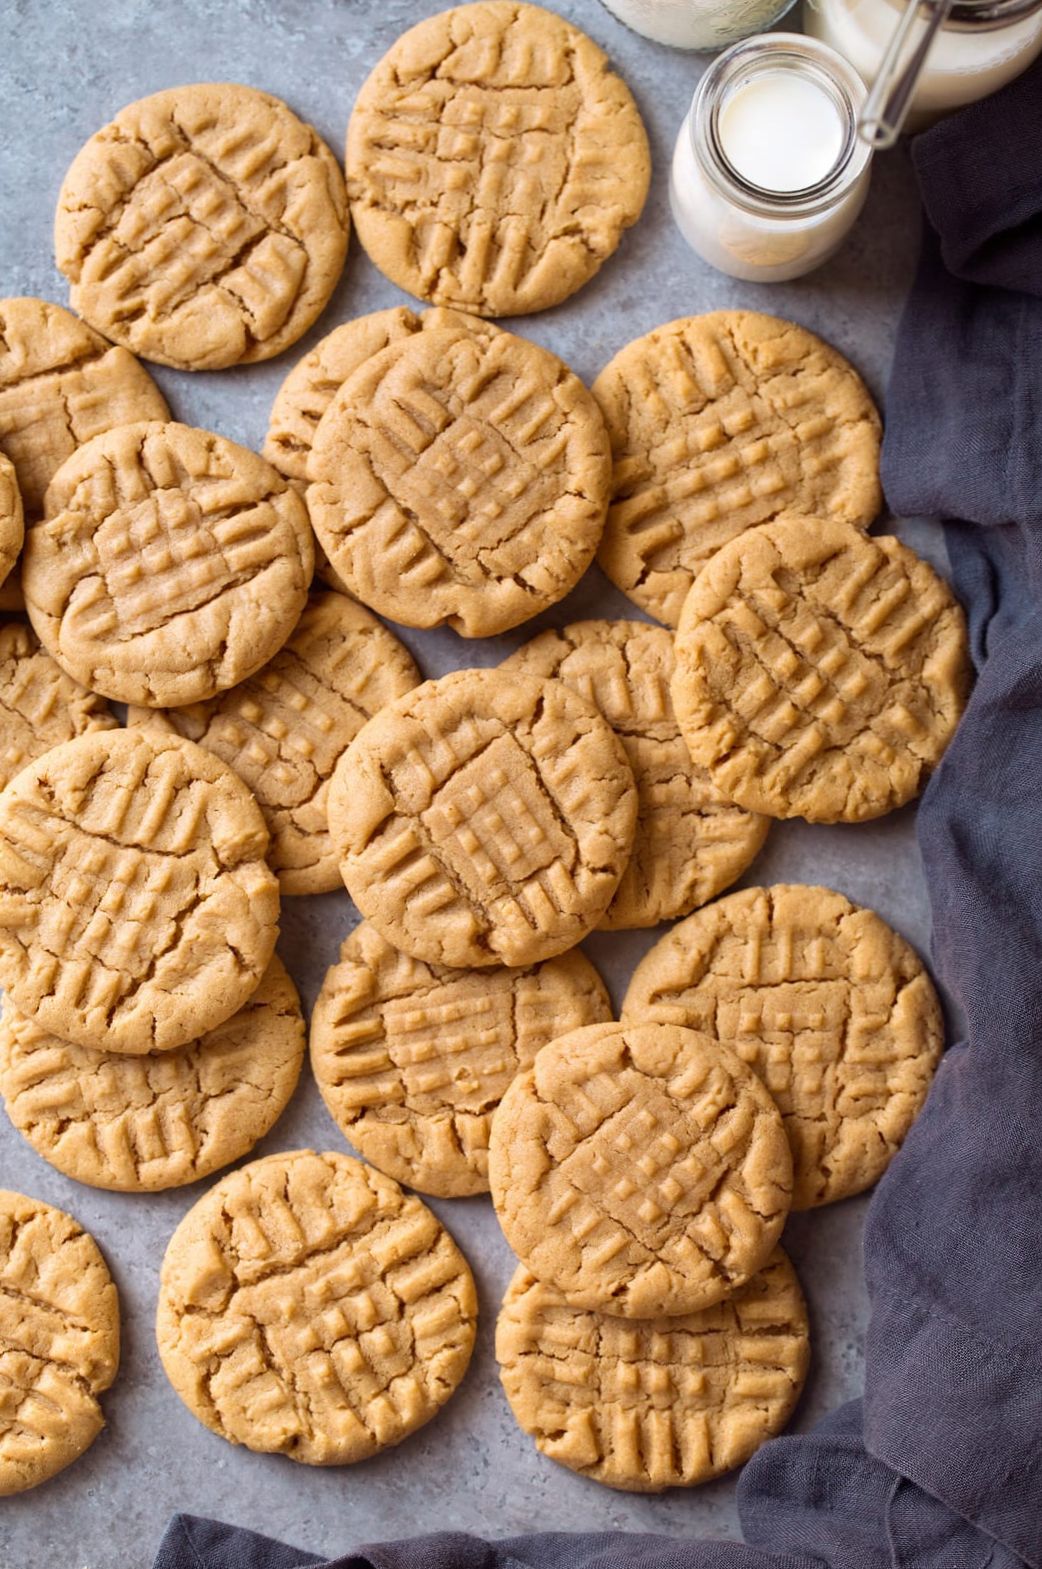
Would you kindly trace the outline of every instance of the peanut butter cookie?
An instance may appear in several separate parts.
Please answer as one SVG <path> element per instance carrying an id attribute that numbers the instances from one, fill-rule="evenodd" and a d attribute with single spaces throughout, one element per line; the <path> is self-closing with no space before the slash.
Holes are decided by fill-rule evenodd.
<path id="1" fill-rule="evenodd" d="M 671 322 L 625 346 L 597 377 L 593 388 L 608 425 L 614 457 L 613 501 L 599 556 L 601 566 L 616 585 L 647 612 L 675 627 L 692 580 L 713 553 L 748 528 L 790 511 L 867 527 L 883 503 L 879 480 L 880 420 L 868 391 L 851 365 L 835 350 L 801 326 L 749 311 L 725 311 Z"/>
<path id="2" fill-rule="evenodd" d="M 510 1284 L 497 1322 L 496 1351 L 502 1382 L 515 1417 L 542 1454 L 581 1474 L 621 1490 L 651 1493 L 703 1483 L 744 1463 L 761 1444 L 782 1430 L 796 1405 L 809 1365 L 809 1328 L 805 1303 L 792 1265 L 779 1247 L 763 1269 L 728 1299 L 694 1314 L 634 1321 L 575 1307 L 520 1265 Z"/>
<path id="3" fill-rule="evenodd" d="M 129 709 L 128 725 L 146 727 L 152 734 L 178 734 L 203 746 L 228 763 L 256 795 L 272 838 L 267 861 L 278 876 L 282 894 L 297 895 L 329 891 L 341 886 L 337 855 L 328 832 L 326 801 L 329 780 L 341 755 L 368 718 L 421 681 L 409 652 L 376 618 L 341 594 L 330 591 L 313 596 L 290 639 L 268 664 L 246 681 L 206 703 L 165 710 Z"/>
<path id="4" fill-rule="evenodd" d="M 20 1493 L 52 1478 L 87 1450 L 105 1425 L 98 1397 L 113 1384 L 119 1365 L 120 1330 L 117 1292 L 97 1245 L 70 1216 L 36 1199 L 0 1189 L 0 1497 Z"/>
<path id="5" fill-rule="evenodd" d="M 23 507 L 14 466 L 4 454 L 0 451 L 0 583 L 5 582 L 15 564 L 22 546 L 24 535 L 24 518 Z"/>
<path id="6" fill-rule="evenodd" d="M 791 1204 L 792 1162 L 781 1118 L 765 1087 L 733 1052 L 705 1035 L 667 1024 L 596 1024 L 558 1038 L 540 1051 L 531 1068 L 515 1077 L 493 1118 L 488 1169 L 493 1201 L 507 1240 L 524 1265 L 576 1307 L 592 1308 L 633 1319 L 696 1312 L 729 1296 L 764 1266 L 779 1237 Z"/>
<path id="7" fill-rule="evenodd" d="M 128 731 L 101 731 L 56 746 L 19 772 L 0 795 L 0 984 L 18 1010 L 61 1039 L 100 1050 L 140 1054 L 183 1046 L 231 1017 L 258 987 L 271 958 L 277 933 L 278 888 L 265 860 L 267 835 L 259 809 L 246 787 L 222 761 L 189 741 Z"/>
<path id="8" fill-rule="evenodd" d="M 595 708 L 560 682 L 540 682 L 494 670 L 466 670 L 428 682 L 384 709 L 362 729 L 337 767 L 328 800 L 330 831 L 341 856 L 342 876 L 357 906 L 389 942 L 419 960 L 456 967 L 535 964 L 575 945 L 599 922 L 615 893 L 631 851 L 636 817 L 636 790 L 621 744 Z"/>
<path id="9" fill-rule="evenodd" d="M 922 1106 L 943 1044 L 943 1016 L 935 990 L 915 951 L 876 915 L 826 888 L 778 885 L 739 891 L 690 917 L 667 933 L 637 967 L 623 1005 L 623 1022 L 659 1021 L 697 1030 L 723 1042 L 759 1075 L 781 1111 L 795 1162 L 793 1209 L 805 1209 L 860 1193 L 879 1179 Z"/>
<path id="10" fill-rule="evenodd" d="M 45 491 L 58 468 L 81 444 L 122 424 L 170 418 L 166 402 L 152 378 L 127 349 L 116 347 L 62 307 L 35 297 L 14 297 L 0 300 L 0 448 L 14 465 L 27 519 L 34 522 L 43 512 Z"/>
<path id="11" fill-rule="evenodd" d="M 342 271 L 349 231 L 345 186 L 337 161 L 315 130 L 272 95 L 238 84 L 210 83 L 175 87 L 131 103 L 84 145 L 67 172 L 59 197 L 55 226 L 56 264 L 70 281 L 72 307 L 104 335 L 151 360 L 188 370 L 217 368 L 269 359 L 300 338 L 325 306 Z"/>
<path id="12" fill-rule="evenodd" d="M 367 359 L 345 382 L 320 420 L 308 461 L 307 503 L 313 526 L 333 568 L 351 593 L 382 614 L 411 627 L 449 625 L 468 638 L 490 636 L 524 621 L 563 597 L 578 580 L 596 553 L 608 505 L 611 463 L 608 438 L 596 401 L 575 375 L 547 350 L 504 331 L 480 334 L 464 326 L 412 333 Z"/>
<path id="13" fill-rule="evenodd" d="M 631 94 L 596 43 L 561 17 L 539 7 L 510 0 L 481 0 L 431 16 L 401 36 L 366 80 L 355 103 L 347 138 L 348 185 L 356 231 L 371 259 L 394 283 L 423 299 L 485 316 L 506 316 L 544 309 L 568 297 L 597 272 L 642 211 L 651 173 L 647 136 Z"/>
<path id="14" fill-rule="evenodd" d="M 329 970 L 316 1004 L 311 1025 L 311 1062 L 326 1105 L 346 1137 L 374 1165 L 407 1185 L 444 1198 L 488 1192 L 488 1145 L 492 1114 L 517 1071 L 529 1067 L 539 1049 L 557 1035 L 612 1017 L 610 999 L 594 968 L 578 950 L 524 969 L 452 970 L 419 962 L 392 947 L 365 921 L 343 943 L 339 963 Z"/>
<path id="15" fill-rule="evenodd" d="M 304 607 L 313 568 L 313 545 L 305 506 L 291 485 L 259 456 L 219 436 L 179 424 L 152 422 L 118 428 L 85 444 L 63 465 L 47 490 L 46 519 L 28 529 L 21 577 L 29 615 L 41 642 L 72 678 L 114 700 L 154 707 L 182 705 L 203 700 L 245 679 L 273 656 L 289 636 Z"/>
<path id="16" fill-rule="evenodd" d="M 965 620 L 945 581 L 895 537 L 869 537 L 848 525 L 819 519 L 785 518 L 749 531 L 720 550 L 701 572 L 687 599 L 675 642 L 674 709 L 691 754 L 725 796 L 752 811 L 819 822 L 864 821 L 891 811 L 917 796 L 945 750 L 961 715 L 970 679 Z"/>
<path id="17" fill-rule="evenodd" d="M 297 1083 L 304 1055 L 305 1029 L 297 993 L 280 960 L 273 958 L 258 988 L 235 1015 L 199 1040 L 177 1050 L 137 1058 L 71 1045 L 46 1032 L 5 1001 L 0 1026 L 0 1092 L 13 1125 L 46 1161 L 74 1180 L 101 1188 L 130 1192 L 151 1192 L 191 1183 L 242 1157 L 270 1130 L 286 1106 Z"/>
<path id="18" fill-rule="evenodd" d="M 665 629 L 634 621 L 587 621 L 544 632 L 505 661 L 500 668 L 542 679 L 559 678 L 595 704 L 620 738 L 634 775 L 639 803 L 634 850 L 615 897 L 600 925 L 606 929 L 645 927 L 676 918 L 712 898 L 741 875 L 763 845 L 769 819 L 734 806 L 719 793 L 704 770 L 693 764 L 677 725 L 669 693 L 674 661 L 671 636 Z"/>
<path id="19" fill-rule="evenodd" d="M 348 1465 L 396 1444 L 433 1417 L 456 1389 L 468 1366 L 475 1337 L 477 1298 L 469 1267 L 454 1242 L 427 1206 L 382 1174 L 345 1155 L 304 1152 L 268 1156 L 224 1177 L 188 1212 L 171 1239 L 162 1268 L 157 1333 L 162 1362 L 175 1391 L 200 1421 L 230 1442 L 315 1465 Z"/>
<path id="20" fill-rule="evenodd" d="M 28 626 L 16 622 L 0 627 L 0 790 L 20 769 L 52 747 L 84 733 L 117 727 L 117 722 L 104 700 L 69 678 L 42 648 Z"/>

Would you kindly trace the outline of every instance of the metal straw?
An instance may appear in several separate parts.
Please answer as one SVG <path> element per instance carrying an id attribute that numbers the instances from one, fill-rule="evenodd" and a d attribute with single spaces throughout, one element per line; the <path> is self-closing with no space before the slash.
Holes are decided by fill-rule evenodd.
<path id="1" fill-rule="evenodd" d="M 906 9 L 892 37 L 858 122 L 858 134 L 875 149 L 889 149 L 896 143 L 910 106 L 913 94 L 935 36 L 951 12 L 955 0 L 909 0 Z M 925 31 L 907 62 L 902 64 L 906 45 L 921 11 L 927 13 Z"/>

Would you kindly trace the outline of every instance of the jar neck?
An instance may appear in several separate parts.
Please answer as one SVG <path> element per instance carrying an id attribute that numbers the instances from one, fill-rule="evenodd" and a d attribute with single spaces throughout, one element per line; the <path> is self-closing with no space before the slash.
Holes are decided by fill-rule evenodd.
<path id="1" fill-rule="evenodd" d="M 858 117 L 867 93 L 861 78 L 841 56 L 824 44 L 797 34 L 775 34 L 739 43 L 717 58 L 700 79 L 688 117 L 687 128 L 697 165 L 713 186 L 732 204 L 754 215 L 779 219 L 805 219 L 827 211 L 841 201 L 862 176 L 871 157 L 871 150 L 857 134 Z M 744 176 L 729 159 L 720 131 L 720 115 L 730 96 L 763 74 L 790 71 L 814 83 L 831 100 L 842 128 L 841 147 L 831 168 L 815 184 L 789 191 L 774 191 L 757 185 Z"/>
<path id="2" fill-rule="evenodd" d="M 1042 0 L 956 0 L 949 15 L 942 24 L 942 31 L 954 31 L 974 33 L 995 32 L 1014 26 L 1026 18 L 1042 13 Z M 925 15 L 935 8 L 936 0 L 920 0 L 921 9 Z M 894 9 L 901 10 L 901 5 L 899 0 Z"/>

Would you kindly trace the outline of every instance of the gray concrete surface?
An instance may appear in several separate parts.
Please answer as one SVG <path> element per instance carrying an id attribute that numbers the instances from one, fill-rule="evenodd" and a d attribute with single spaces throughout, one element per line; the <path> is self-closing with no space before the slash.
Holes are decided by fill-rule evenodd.
<path id="1" fill-rule="evenodd" d="M 99 1193 L 64 1179 L 33 1154 L 0 1113 L 0 1182 L 67 1208 L 96 1236 L 112 1265 L 123 1303 L 125 1346 L 122 1376 L 105 1401 L 109 1427 L 87 1456 L 47 1487 L 0 1503 L 0 1569 L 145 1569 L 173 1510 L 212 1513 L 328 1554 L 368 1540 L 451 1527 L 498 1535 L 533 1529 L 631 1529 L 706 1536 L 737 1536 L 733 1480 L 656 1499 L 611 1493 L 543 1460 L 516 1427 L 498 1385 L 491 1347 L 496 1304 L 512 1263 L 486 1200 L 436 1204 L 464 1248 L 479 1279 L 483 1318 L 478 1352 L 466 1384 L 440 1418 L 397 1450 L 350 1470 L 318 1471 L 234 1449 L 196 1424 L 166 1384 L 152 1342 L 158 1268 L 166 1241 L 199 1189 L 138 1198 Z M 67 291 L 52 262 L 51 214 L 63 171 L 83 140 L 125 102 L 161 87 L 196 80 L 233 79 L 282 95 L 340 151 L 351 102 L 367 71 L 404 27 L 438 7 L 419 0 L 181 0 L 173 7 L 142 0 L 4 0 L 0 49 L 0 295 L 30 293 L 65 302 Z M 901 151 L 878 162 L 868 205 L 847 247 L 824 271 L 793 285 L 754 288 L 716 275 L 688 252 L 671 225 L 667 197 L 668 161 L 675 133 L 705 59 L 672 52 L 628 33 L 594 0 L 556 0 L 556 4 L 608 49 L 636 93 L 651 132 L 656 176 L 645 216 L 598 278 L 564 306 L 514 325 L 562 355 L 587 381 L 621 344 L 671 317 L 736 304 L 777 311 L 819 330 L 850 355 L 881 394 L 900 305 L 914 262 L 919 221 L 910 172 Z M 930 917 L 909 810 L 873 826 L 828 828 L 778 824 L 748 881 L 819 880 L 872 905 L 925 951 Z M 837 1403 L 859 1392 L 865 1305 L 860 1263 L 863 1200 L 792 1220 L 786 1235 L 812 1304 L 816 1361 L 796 1425 L 806 1428 Z M 177 416 L 259 447 L 272 397 L 297 350 L 266 366 L 199 376 L 157 372 Z M 346 894 L 287 902 L 281 950 L 309 1005 L 340 941 L 357 918 Z M 403 300 L 354 245 L 337 295 L 302 349 L 345 318 Z M 304 1146 L 344 1147 L 308 1080 L 260 1153 Z M 450 635 L 404 633 L 426 673 L 497 660 L 530 632 L 470 645 Z M 625 934 L 587 944 L 618 996 L 653 934 Z M 542 625 L 589 614 L 635 613 L 593 572 Z M 929 525 L 902 526 L 910 541 L 935 556 L 940 544 Z"/>

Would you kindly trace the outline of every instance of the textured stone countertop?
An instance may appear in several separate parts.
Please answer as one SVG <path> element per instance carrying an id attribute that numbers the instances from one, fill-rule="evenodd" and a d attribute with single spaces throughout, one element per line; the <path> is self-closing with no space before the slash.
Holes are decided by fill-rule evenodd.
<path id="1" fill-rule="evenodd" d="M 121 1293 L 125 1331 L 123 1371 L 104 1403 L 109 1427 L 87 1455 L 49 1485 L 0 1503 L 0 1569 L 147 1569 L 168 1516 L 176 1510 L 214 1514 L 330 1555 L 371 1540 L 445 1528 L 504 1535 L 530 1530 L 627 1529 L 689 1535 L 738 1536 L 733 1479 L 657 1498 L 614 1493 L 543 1460 L 516 1426 L 498 1384 L 492 1350 L 495 1309 L 513 1264 L 486 1199 L 434 1203 L 475 1267 L 483 1313 L 475 1362 L 465 1384 L 441 1416 L 402 1446 L 353 1469 L 322 1471 L 233 1448 L 200 1426 L 169 1388 L 158 1363 L 152 1329 L 159 1266 L 167 1238 L 203 1187 L 144 1197 L 107 1194 L 68 1181 L 34 1155 L 0 1113 L 0 1183 L 68 1209 L 92 1232 L 107 1255 Z M 145 0 L 6 0 L 0 64 L 0 295 L 36 294 L 65 303 L 68 295 L 52 259 L 52 212 L 63 172 L 82 142 L 127 101 L 167 86 L 199 80 L 237 80 L 270 90 L 315 123 L 339 156 L 354 93 L 398 33 L 438 7 L 420 0 L 185 0 L 170 8 Z M 674 317 L 738 304 L 777 312 L 818 330 L 852 358 L 880 397 L 918 242 L 917 206 L 907 156 L 902 150 L 878 160 L 869 201 L 852 237 L 834 262 L 804 281 L 759 288 L 718 275 L 691 255 L 671 225 L 667 169 L 674 137 L 706 59 L 648 43 L 618 24 L 596 0 L 553 0 L 608 50 L 639 100 L 652 140 L 655 179 L 644 216 L 597 278 L 561 307 L 512 325 L 558 353 L 588 382 L 621 344 Z M 745 882 L 820 881 L 872 906 L 925 952 L 930 916 L 910 809 L 864 827 L 777 824 Z M 811 1302 L 815 1364 L 796 1421 L 803 1428 L 860 1390 L 866 1304 L 861 1272 L 862 1199 L 793 1219 L 785 1237 Z M 259 448 L 274 392 L 296 357 L 340 321 L 405 300 L 353 243 L 341 284 L 318 325 L 298 347 L 267 365 L 208 374 L 155 372 L 177 416 Z M 428 676 L 473 663 L 493 664 L 539 628 L 587 615 L 635 615 L 595 569 L 555 611 L 506 638 L 468 644 L 449 634 L 402 633 Z M 280 950 L 309 1006 L 357 912 L 344 893 L 285 903 Z M 292 1106 L 256 1153 L 301 1147 L 344 1148 L 307 1073 Z M 597 936 L 586 945 L 619 1000 L 633 966 L 654 939 L 653 932 Z M 932 526 L 902 526 L 909 541 L 936 559 L 940 546 Z"/>

